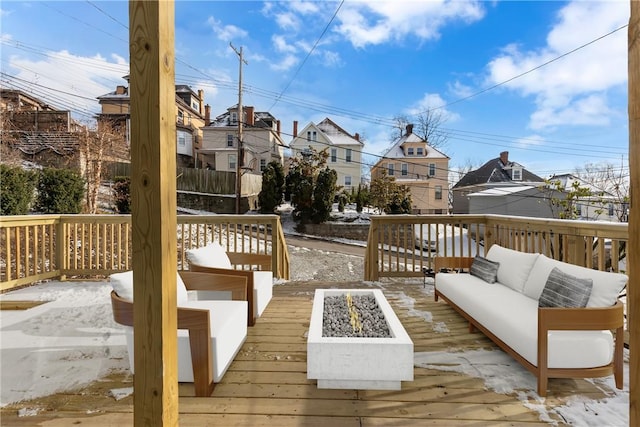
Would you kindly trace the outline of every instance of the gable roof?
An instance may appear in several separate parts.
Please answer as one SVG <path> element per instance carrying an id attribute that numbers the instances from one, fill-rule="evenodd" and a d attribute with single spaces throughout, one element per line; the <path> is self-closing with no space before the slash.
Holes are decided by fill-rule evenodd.
<path id="1" fill-rule="evenodd" d="M 508 152 L 504 152 L 501 157 L 489 160 L 483 165 L 477 169 L 469 172 L 462 177 L 452 188 L 458 188 L 480 184 L 493 183 L 514 183 L 539 182 L 544 182 L 544 179 L 536 175 L 524 168 L 521 164 L 514 162 L 508 160 Z M 513 181 L 509 171 L 515 167 L 522 167 L 522 179 L 518 181 Z"/>
<path id="2" fill-rule="evenodd" d="M 352 135 L 347 132 L 330 119 L 326 118 L 316 125 L 312 121 L 293 139 L 292 144 L 299 145 L 295 143 L 307 142 L 304 132 L 313 129 L 320 133 L 324 139 L 323 143 L 327 145 L 344 146 L 352 145 L 361 147 L 365 144 L 359 140 L 358 134 Z M 315 142 L 320 141 L 319 137 Z"/>
<path id="3" fill-rule="evenodd" d="M 575 175 L 569 173 L 565 174 L 559 174 L 551 176 L 549 179 L 550 182 L 560 182 L 560 188 L 562 191 L 569 192 L 573 190 L 573 185 L 576 181 L 580 187 L 589 189 L 593 195 L 609 196 L 613 196 L 611 193 L 599 188 L 594 185 Z"/>
<path id="4" fill-rule="evenodd" d="M 448 159 L 450 157 L 435 148 L 431 147 L 424 139 L 412 132 L 410 132 L 399 137 L 394 141 L 389 149 L 383 154 L 382 159 L 401 159 L 408 158 L 415 159 L 417 156 L 407 156 L 403 148 L 403 144 L 408 143 L 425 143 L 425 155 L 419 158 L 441 158 Z"/>

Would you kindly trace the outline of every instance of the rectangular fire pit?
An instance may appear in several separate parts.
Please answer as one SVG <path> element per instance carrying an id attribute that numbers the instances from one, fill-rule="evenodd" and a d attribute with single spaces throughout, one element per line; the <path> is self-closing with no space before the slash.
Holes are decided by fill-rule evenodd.
<path id="1" fill-rule="evenodd" d="M 317 379 L 317 388 L 342 389 L 400 390 L 402 381 L 413 381 L 413 343 L 381 291 L 377 289 L 367 290 L 358 289 L 342 290 L 334 290 L 316 289 L 314 299 L 307 344 L 307 379 Z M 387 322 L 391 334 L 391 338 L 337 337 L 322 337 L 324 302 L 326 296 L 348 295 L 373 295 Z"/>

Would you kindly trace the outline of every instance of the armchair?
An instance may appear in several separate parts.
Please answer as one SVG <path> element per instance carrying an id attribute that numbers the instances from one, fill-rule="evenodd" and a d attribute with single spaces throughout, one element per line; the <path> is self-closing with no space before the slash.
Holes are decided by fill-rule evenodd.
<path id="1" fill-rule="evenodd" d="M 246 321 L 248 309 L 246 279 L 241 277 L 189 272 L 182 272 L 177 276 L 178 368 L 178 382 L 194 382 L 196 396 L 210 396 L 216 383 L 220 381 L 246 339 L 247 333 Z M 111 274 L 110 281 L 113 288 L 111 296 L 114 320 L 124 326 L 131 372 L 134 373 L 134 339 L 133 271 Z M 207 300 L 198 300 L 199 292 L 212 290 L 230 292 L 232 300 L 225 301 Z"/>
<path id="2" fill-rule="evenodd" d="M 227 252 L 218 242 L 213 242 L 203 247 L 186 250 L 186 257 L 189 264 L 189 270 L 195 272 L 203 272 L 236 276 L 246 278 L 249 308 L 248 315 L 248 325 L 253 326 L 257 317 L 261 316 L 272 297 L 273 291 L 273 274 L 271 270 L 271 256 L 262 254 L 249 254 L 234 252 Z M 233 268 L 238 267 L 242 268 L 248 266 L 259 270 L 247 270 Z"/>

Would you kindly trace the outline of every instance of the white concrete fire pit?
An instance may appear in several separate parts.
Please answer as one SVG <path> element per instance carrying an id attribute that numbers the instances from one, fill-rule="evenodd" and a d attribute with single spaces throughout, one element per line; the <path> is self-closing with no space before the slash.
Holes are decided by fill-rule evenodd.
<path id="1" fill-rule="evenodd" d="M 413 381 L 413 343 L 381 291 L 376 289 L 370 290 L 353 289 L 347 290 L 334 290 L 316 289 L 314 299 L 307 344 L 307 379 L 317 379 L 317 388 L 342 389 L 400 390 L 402 381 Z M 325 296 L 347 295 L 373 295 L 387 322 L 391 337 L 386 338 L 342 337 L 322 337 L 322 330 Z"/>

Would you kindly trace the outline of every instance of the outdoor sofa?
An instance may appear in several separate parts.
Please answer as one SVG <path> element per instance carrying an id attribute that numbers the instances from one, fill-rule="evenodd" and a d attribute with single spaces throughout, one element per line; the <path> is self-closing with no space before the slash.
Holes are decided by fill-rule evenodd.
<path id="1" fill-rule="evenodd" d="M 546 396 L 549 378 L 588 378 L 614 375 L 616 387 L 621 389 L 623 385 L 623 363 L 624 325 L 623 304 L 617 298 L 629 279 L 625 274 L 599 271 L 558 261 L 541 254 L 516 251 L 493 244 L 485 257 L 437 257 L 435 261 L 435 300 L 442 298 L 469 321 L 470 332 L 478 329 L 537 377 L 537 391 L 540 396 Z"/>

